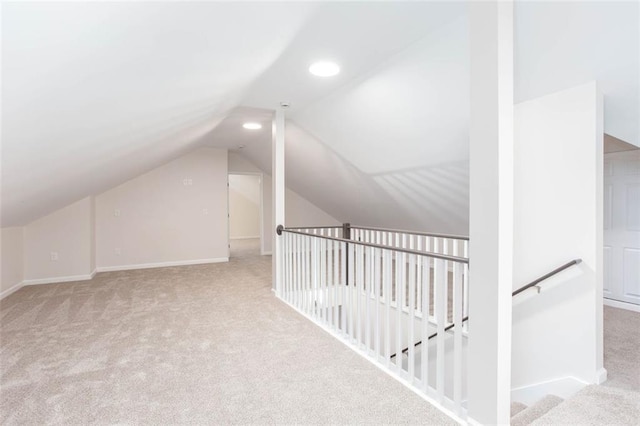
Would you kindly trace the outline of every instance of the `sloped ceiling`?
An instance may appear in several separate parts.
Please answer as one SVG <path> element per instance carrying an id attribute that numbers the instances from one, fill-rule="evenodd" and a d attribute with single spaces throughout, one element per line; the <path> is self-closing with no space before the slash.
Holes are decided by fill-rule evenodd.
<path id="1" fill-rule="evenodd" d="M 461 2 L 357 3 L 77 3 L 5 4 L 3 15 L 3 71 L 2 226 L 23 223 L 87 195 L 99 192 L 201 144 L 237 150 L 265 171 L 270 172 L 271 111 L 281 101 L 290 101 L 287 126 L 287 185 L 339 220 L 363 224 L 459 233 L 468 231 L 468 67 L 466 7 Z M 605 132 L 638 146 L 639 12 L 635 2 L 516 2 L 516 99 L 517 103 L 597 78 L 605 95 Z M 335 59 L 343 69 L 336 78 L 318 79 L 306 72 L 310 63 L 318 59 Z M 263 129 L 253 132 L 240 128 L 243 121 L 262 121 Z"/>
<path id="2" fill-rule="evenodd" d="M 515 101 L 520 102 L 596 80 L 604 96 L 605 133 L 640 147 L 640 2 L 630 1 L 527 2 L 518 1 L 515 11 L 515 73 Z"/>
<path id="3" fill-rule="evenodd" d="M 98 193 L 169 160 L 202 142 L 233 107 L 237 106 L 253 82 L 272 65 L 295 37 L 317 5 L 307 3 L 169 2 L 141 3 L 127 2 L 3 3 L 2 24 L 2 227 L 23 224 L 87 195 Z"/>

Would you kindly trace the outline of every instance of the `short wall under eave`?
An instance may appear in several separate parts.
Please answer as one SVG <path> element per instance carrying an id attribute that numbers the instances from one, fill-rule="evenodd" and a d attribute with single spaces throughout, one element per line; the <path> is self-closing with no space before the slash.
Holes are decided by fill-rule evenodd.
<path id="1" fill-rule="evenodd" d="M 93 249 L 93 230 L 92 226 L 93 201 L 92 197 L 87 197 L 37 220 L 25 226 L 24 237 L 24 284 L 35 284 L 81 280 L 91 276 L 95 270 L 92 257 Z"/>
<path id="2" fill-rule="evenodd" d="M 0 250 L 1 266 L 0 299 L 4 298 L 22 287 L 24 278 L 23 252 L 24 234 L 24 227 L 12 227 L 10 228 L 3 228 L 0 230 L 1 240 Z"/>

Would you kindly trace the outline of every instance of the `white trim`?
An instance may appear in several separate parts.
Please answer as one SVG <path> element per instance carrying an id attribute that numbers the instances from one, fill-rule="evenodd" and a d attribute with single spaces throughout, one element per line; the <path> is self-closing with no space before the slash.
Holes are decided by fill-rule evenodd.
<path id="1" fill-rule="evenodd" d="M 234 171 L 228 170 L 227 173 L 227 214 L 228 212 L 227 221 L 227 228 L 229 239 L 252 238 L 260 238 L 260 246 L 261 254 L 264 255 L 263 251 L 266 240 L 264 225 L 264 172 L 258 169 L 258 171 Z M 248 237 L 232 238 L 230 237 L 229 202 L 229 191 L 230 187 L 229 176 L 232 175 L 258 176 L 259 180 L 260 201 L 259 204 L 259 223 L 260 235 L 256 237 Z"/>
<path id="2" fill-rule="evenodd" d="M 15 292 L 24 286 L 24 282 L 22 281 L 18 283 L 0 293 L 0 300 L 3 299 L 8 296 Z"/>
<path id="3" fill-rule="evenodd" d="M 272 255 L 272 251 L 266 251 L 262 253 L 260 254 L 262 255 Z"/>
<path id="4" fill-rule="evenodd" d="M 517 401 L 529 406 L 535 403 L 546 395 L 551 394 L 556 395 L 564 399 L 567 399 L 589 384 L 589 383 L 572 376 L 568 376 L 511 389 L 511 401 Z M 605 376 L 606 378 L 606 369 Z"/>
<path id="5" fill-rule="evenodd" d="M 260 239 L 260 236 L 258 235 L 256 236 L 248 236 L 234 237 L 230 237 L 230 240 L 237 240 L 254 239 Z"/>
<path id="6" fill-rule="evenodd" d="M 615 300 L 606 298 L 603 299 L 603 305 L 626 310 L 627 310 L 640 313 L 640 305 L 637 305 L 632 303 Z"/>
<path id="7" fill-rule="evenodd" d="M 222 257 L 220 258 L 214 258 L 190 260 L 183 261 L 161 262 L 157 263 L 135 264 L 128 265 L 106 266 L 97 268 L 97 272 L 106 272 L 121 271 L 141 269 L 161 268 L 164 267 L 193 265 L 204 264 L 228 262 L 230 258 L 226 257 Z"/>
<path id="8" fill-rule="evenodd" d="M 596 371 L 595 383 L 599 385 L 607 381 L 608 377 L 608 373 L 606 369 L 603 367 Z"/>
<path id="9" fill-rule="evenodd" d="M 82 281 L 91 280 L 99 270 L 95 269 L 91 274 L 87 274 L 70 276 L 56 277 L 44 278 L 36 279 L 24 280 L 22 284 L 26 286 L 33 285 L 49 284 L 58 283 L 78 281 Z"/>

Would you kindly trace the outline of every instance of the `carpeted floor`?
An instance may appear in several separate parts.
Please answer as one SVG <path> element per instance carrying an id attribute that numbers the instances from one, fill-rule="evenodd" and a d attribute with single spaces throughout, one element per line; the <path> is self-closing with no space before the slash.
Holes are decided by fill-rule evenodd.
<path id="1" fill-rule="evenodd" d="M 570 398 L 562 402 L 530 424 L 535 425 L 570 425 L 591 426 L 614 425 L 638 425 L 640 418 L 640 394 L 627 390 L 617 389 L 612 387 L 593 385 L 586 387 Z"/>
<path id="2" fill-rule="evenodd" d="M 604 365 L 607 370 L 608 378 L 604 385 L 625 390 L 640 392 L 640 313 L 604 306 Z"/>
<path id="3" fill-rule="evenodd" d="M 350 423 L 449 424 L 453 421 L 275 298 L 270 289 L 271 258 L 258 256 L 253 248 L 235 247 L 229 263 L 106 273 L 100 273 L 91 281 L 25 287 L 0 302 L 0 423 L 5 424 L 179 424 Z"/>
<path id="4" fill-rule="evenodd" d="M 260 256 L 256 240 L 233 240 L 230 263 L 97 274 L 92 281 L 25 287 L 0 302 L 0 422 L 4 424 L 140 424 L 355 423 L 454 424 L 450 419 L 276 299 L 270 290 L 271 258 Z M 637 391 L 640 387 L 640 314 L 605 307 L 605 363 L 609 376 L 608 386 Z M 587 413 L 583 406 L 595 408 L 593 392 L 585 392 L 581 399 L 565 407 L 570 411 Z M 569 421 L 557 412 L 545 421 Z"/>

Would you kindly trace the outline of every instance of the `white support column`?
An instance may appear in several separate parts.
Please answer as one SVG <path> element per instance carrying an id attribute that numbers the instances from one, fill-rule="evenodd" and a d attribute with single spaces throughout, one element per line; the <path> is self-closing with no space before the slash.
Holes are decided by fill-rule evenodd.
<path id="1" fill-rule="evenodd" d="M 282 280 L 282 237 L 276 234 L 275 230 L 278 225 L 285 225 L 285 142 L 284 138 L 285 130 L 285 117 L 283 107 L 278 107 L 275 112 L 272 128 L 272 176 L 273 214 L 272 235 L 274 235 L 272 262 L 273 278 L 273 288 L 279 296 L 280 293 Z"/>
<path id="2" fill-rule="evenodd" d="M 513 227 L 513 153 L 514 137 L 513 94 L 513 0 L 470 2 L 471 117 L 470 122 L 470 306 L 468 369 L 468 415 L 471 423 L 486 424 L 509 424 L 511 359 Z"/>

